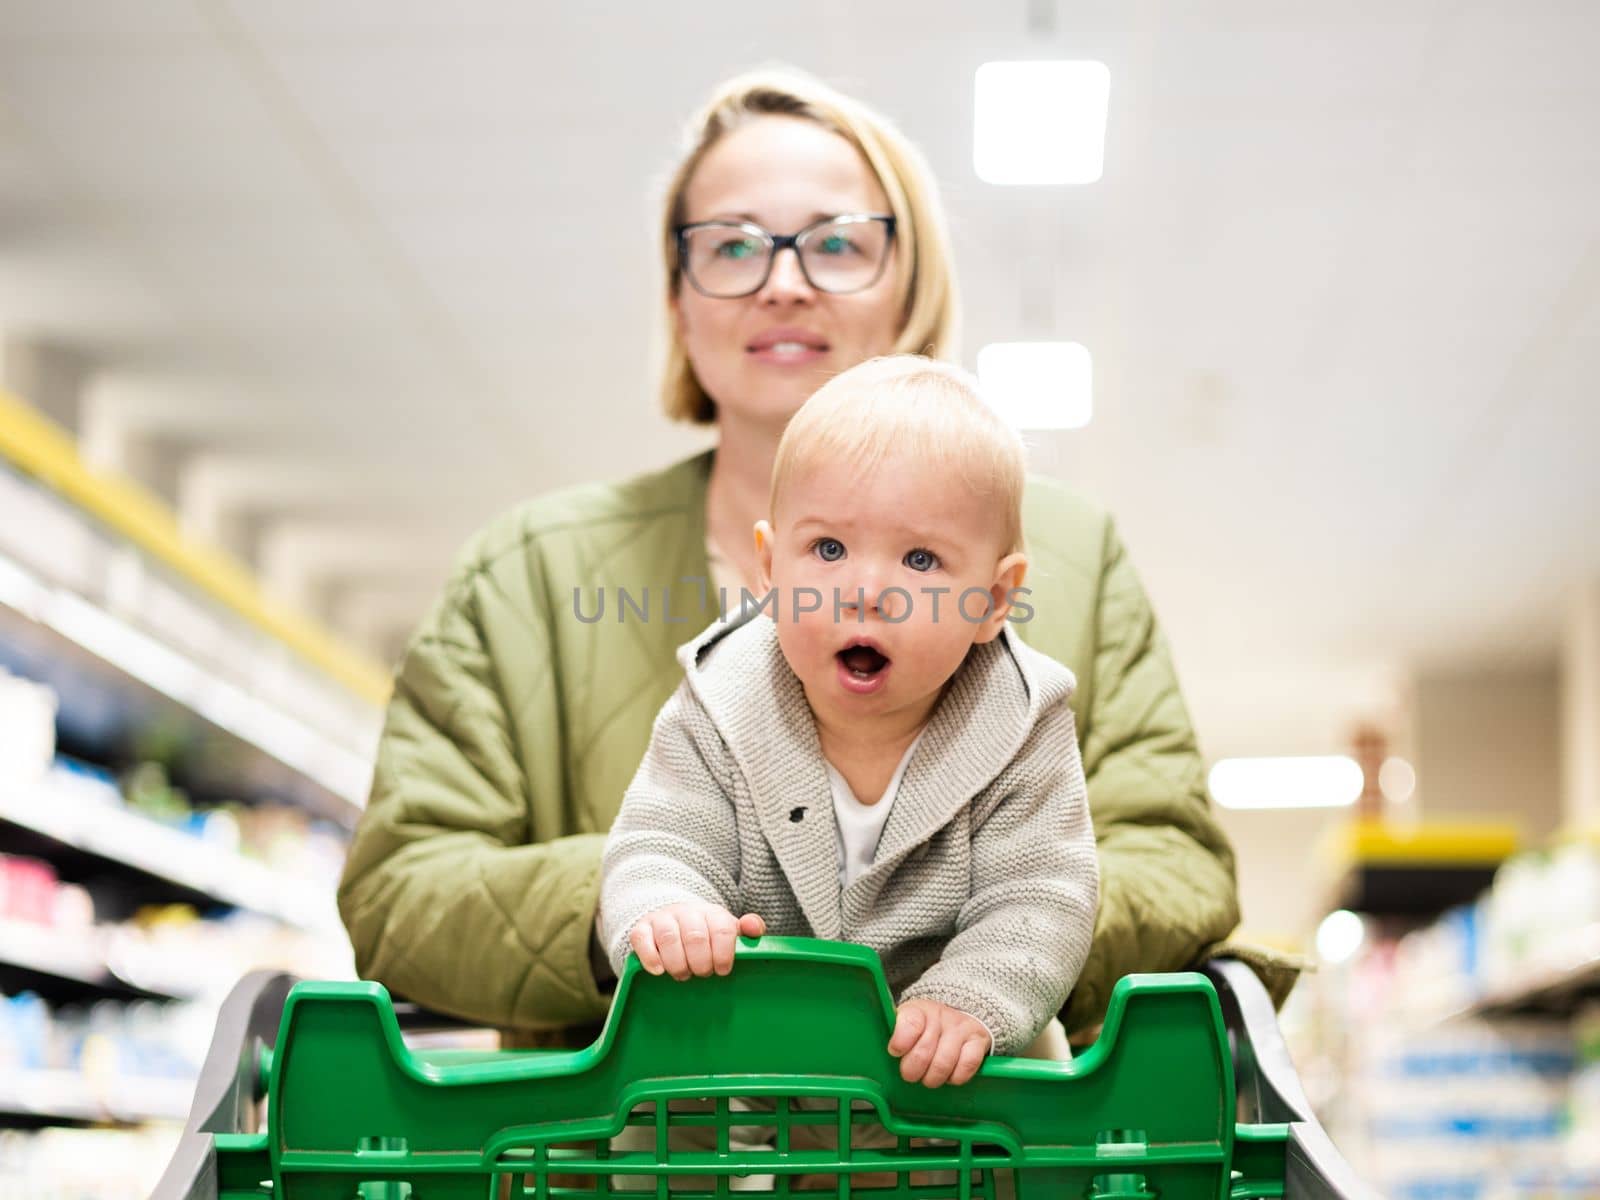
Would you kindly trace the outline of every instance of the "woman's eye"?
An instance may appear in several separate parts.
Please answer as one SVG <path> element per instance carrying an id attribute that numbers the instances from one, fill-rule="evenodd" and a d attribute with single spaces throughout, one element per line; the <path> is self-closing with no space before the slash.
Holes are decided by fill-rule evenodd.
<path id="1" fill-rule="evenodd" d="M 823 254 L 833 256 L 843 255 L 854 251 L 855 247 L 849 238 L 836 234 L 821 238 L 818 245 L 818 251 Z"/>
<path id="2" fill-rule="evenodd" d="M 755 254 L 758 248 L 755 240 L 750 238 L 724 240 L 716 246 L 715 251 L 718 257 L 736 260 L 740 260 L 748 258 Z"/>
<path id="3" fill-rule="evenodd" d="M 841 543 L 834 539 L 823 538 L 815 544 L 815 551 L 822 560 L 828 562 L 838 561 L 844 557 L 845 549 Z"/>
<path id="4" fill-rule="evenodd" d="M 934 569 L 938 564 L 939 560 L 934 553 L 925 549 L 914 549 L 907 554 L 903 560 L 908 567 L 919 572 L 925 572 Z"/>

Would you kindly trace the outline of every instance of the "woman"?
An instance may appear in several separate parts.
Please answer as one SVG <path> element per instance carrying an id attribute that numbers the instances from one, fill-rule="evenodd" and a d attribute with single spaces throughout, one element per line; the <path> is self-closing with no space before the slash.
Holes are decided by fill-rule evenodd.
<path id="1" fill-rule="evenodd" d="M 368 807 L 354 840 L 338 897 L 362 973 L 421 1003 L 518 1032 L 520 1041 L 585 1042 L 607 1009 L 609 973 L 592 940 L 602 842 L 648 741 L 654 715 L 681 678 L 673 651 L 717 615 L 717 586 L 756 588 L 752 527 L 765 513 L 771 462 L 787 419 L 832 373 L 892 350 L 943 355 L 953 340 L 955 301 L 945 229 L 928 173 L 915 151 L 876 114 L 804 77 L 766 73 L 728 82 L 693 126 L 691 146 L 668 189 L 663 234 L 672 343 L 663 383 L 670 416 L 717 425 L 717 449 L 653 474 L 539 498 L 500 518 L 474 539 L 400 665 Z M 1076 714 L 1101 860 L 1102 898 L 1093 951 L 1063 1018 L 1069 1032 L 1094 1026 L 1122 973 L 1186 968 L 1236 925 L 1233 853 L 1209 812 L 1199 756 L 1162 637 L 1109 519 L 1058 483 L 1031 480 L 1026 519 L 1034 616 L 1018 633 L 1077 672 Z"/>

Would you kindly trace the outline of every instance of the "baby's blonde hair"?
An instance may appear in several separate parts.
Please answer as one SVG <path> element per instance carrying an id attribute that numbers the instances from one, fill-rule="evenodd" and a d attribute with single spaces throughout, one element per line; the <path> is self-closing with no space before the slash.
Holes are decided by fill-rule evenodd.
<path id="1" fill-rule="evenodd" d="M 875 471 L 886 457 L 906 455 L 960 479 L 993 507 L 1002 524 L 1002 555 L 1023 552 L 1022 505 L 1026 479 L 1026 451 L 1020 436 L 984 401 L 976 378 L 957 366 L 916 355 L 903 354 L 874 358 L 836 375 L 808 399 L 788 425 L 777 450 L 768 503 L 775 524 L 779 500 L 792 480 L 826 461 L 845 461 L 863 474 Z"/>

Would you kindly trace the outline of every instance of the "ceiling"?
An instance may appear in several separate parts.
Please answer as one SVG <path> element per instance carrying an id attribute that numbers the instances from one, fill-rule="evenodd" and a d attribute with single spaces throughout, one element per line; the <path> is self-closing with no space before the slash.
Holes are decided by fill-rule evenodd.
<path id="1" fill-rule="evenodd" d="M 81 419 L 120 445 L 160 446 L 170 469 L 162 481 L 190 524 L 251 556 L 272 586 L 385 652 L 419 611 L 466 533 L 519 496 L 666 463 L 705 440 L 656 416 L 652 398 L 653 206 L 683 119 L 720 76 L 774 58 L 808 68 L 886 110 L 927 152 L 951 212 L 966 307 L 965 360 L 985 341 L 1051 336 L 1082 342 L 1094 355 L 1096 419 L 1085 430 L 1032 436 L 1037 467 L 1069 479 L 1114 511 L 1169 632 L 1207 750 L 1214 754 L 1337 751 L 1353 718 L 1393 707 L 1413 671 L 1435 665 L 1551 657 L 1569 590 L 1600 566 L 1600 16 L 1593 3 L 1401 2 L 1280 3 L 824 2 L 805 10 L 743 4 L 420 3 L 10 0 L 0 8 L 0 333 L 67 348 L 89 366 Z M 1087 188 L 1001 189 L 978 182 L 971 167 L 971 76 L 986 59 L 1098 58 L 1112 74 L 1105 177 Z"/>

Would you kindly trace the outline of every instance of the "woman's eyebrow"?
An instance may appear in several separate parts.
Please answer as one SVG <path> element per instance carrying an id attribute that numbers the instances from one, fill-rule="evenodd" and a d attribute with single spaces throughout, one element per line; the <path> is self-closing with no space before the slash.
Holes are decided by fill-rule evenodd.
<path id="1" fill-rule="evenodd" d="M 722 212 L 711 216 L 706 220 L 734 220 L 759 225 L 763 224 L 760 218 L 755 214 L 747 212 Z M 840 209 L 830 211 L 816 210 L 810 216 L 806 218 L 801 227 L 821 219 L 834 217 L 851 210 Z"/>

